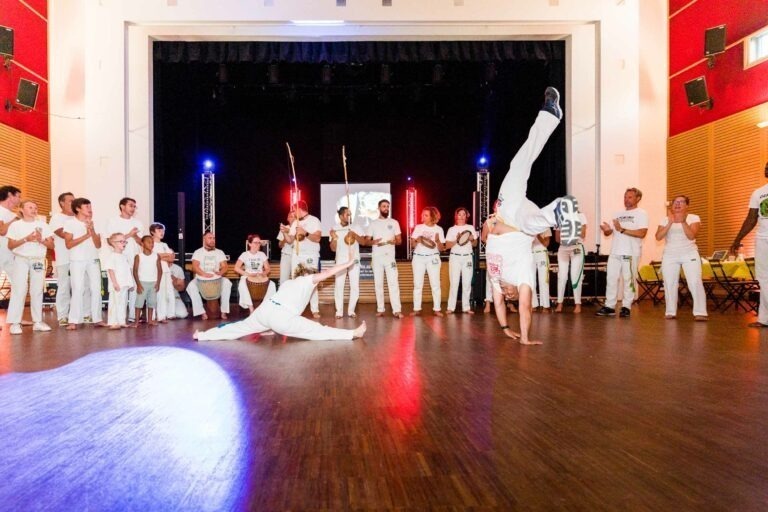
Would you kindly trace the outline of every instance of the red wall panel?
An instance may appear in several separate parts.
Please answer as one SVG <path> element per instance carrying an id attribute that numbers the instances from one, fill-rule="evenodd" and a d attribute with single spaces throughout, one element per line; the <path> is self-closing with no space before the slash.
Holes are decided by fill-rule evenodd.
<path id="1" fill-rule="evenodd" d="M 743 44 L 737 44 L 716 58 L 715 66 L 710 69 L 705 62 L 700 62 L 704 54 L 704 31 L 710 27 L 726 23 L 727 44 L 731 44 L 768 25 L 768 0 L 735 1 L 698 0 L 670 20 L 670 76 L 690 66 L 691 68 L 670 79 L 670 112 L 669 135 L 672 136 L 768 101 L 768 61 L 747 69 L 743 67 Z M 706 79 L 709 94 L 714 100 L 713 110 L 706 110 L 688 106 L 684 88 L 684 82 L 703 75 Z"/>
<path id="2" fill-rule="evenodd" d="M 0 122 L 44 140 L 48 141 L 48 102 L 47 21 L 39 16 L 47 14 L 47 3 L 42 0 L 28 1 L 26 2 L 35 12 L 18 0 L 2 0 L 2 9 L 0 9 L 0 25 L 14 28 L 14 59 L 10 69 L 0 68 Z M 40 84 L 36 112 L 20 112 L 15 110 L 9 113 L 3 107 L 7 98 L 14 101 L 20 77 Z"/>

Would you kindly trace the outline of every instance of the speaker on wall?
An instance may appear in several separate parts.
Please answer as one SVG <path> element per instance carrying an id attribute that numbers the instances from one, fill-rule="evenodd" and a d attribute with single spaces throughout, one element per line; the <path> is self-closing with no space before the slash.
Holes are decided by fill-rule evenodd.
<path id="1" fill-rule="evenodd" d="M 713 102 L 712 98 L 709 96 L 704 76 L 701 76 L 685 83 L 685 88 L 688 105 L 692 107 L 695 106 L 701 106 L 702 108 L 711 109 Z"/>
<path id="2" fill-rule="evenodd" d="M 705 31 L 705 57 L 709 57 L 715 55 L 725 52 L 726 40 L 726 25 L 722 25 L 710 28 Z"/>
<path id="3" fill-rule="evenodd" d="M 5 26 L 0 26 L 0 56 L 11 58 L 14 56 L 14 33 L 13 29 Z"/>
<path id="4" fill-rule="evenodd" d="M 23 108 L 28 109 L 34 109 L 37 100 L 39 89 L 39 84 L 22 78 L 19 82 L 16 99 L 16 103 Z"/>

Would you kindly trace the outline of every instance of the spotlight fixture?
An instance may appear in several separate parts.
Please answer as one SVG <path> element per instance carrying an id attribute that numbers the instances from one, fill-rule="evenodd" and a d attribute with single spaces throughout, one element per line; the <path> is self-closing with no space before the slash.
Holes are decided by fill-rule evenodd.
<path id="1" fill-rule="evenodd" d="M 489 161 L 487 157 L 485 155 L 481 155 L 478 159 L 476 163 L 476 168 L 478 172 L 487 172 L 488 170 L 489 165 Z"/>

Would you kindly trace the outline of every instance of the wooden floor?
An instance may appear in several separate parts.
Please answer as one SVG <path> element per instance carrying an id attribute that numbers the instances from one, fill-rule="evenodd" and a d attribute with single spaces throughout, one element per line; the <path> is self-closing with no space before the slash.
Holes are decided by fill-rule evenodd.
<path id="1" fill-rule="evenodd" d="M 664 321 L 662 307 L 643 303 L 626 319 L 596 318 L 591 307 L 582 315 L 535 315 L 535 335 L 546 342 L 541 347 L 523 347 L 500 336 L 496 321 L 488 315 L 394 319 L 376 318 L 370 305 L 360 307 L 369 329 L 363 341 L 308 342 L 265 336 L 233 342 L 194 343 L 189 333 L 212 322 L 184 320 L 158 327 L 116 332 L 90 328 L 74 332 L 31 333 L 10 337 L 4 327 L 0 343 L 0 510 L 257 510 L 382 510 L 763 511 L 768 509 L 768 332 L 746 328 L 753 315 L 714 313 L 708 323 L 693 323 L 688 308 L 677 321 Z M 324 321 L 333 325 L 332 308 L 323 306 Z"/>

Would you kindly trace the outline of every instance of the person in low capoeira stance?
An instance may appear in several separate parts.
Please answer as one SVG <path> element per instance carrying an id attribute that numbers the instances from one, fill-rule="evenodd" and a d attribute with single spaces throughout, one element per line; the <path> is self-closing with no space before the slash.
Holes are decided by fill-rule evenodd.
<path id="1" fill-rule="evenodd" d="M 270 299 L 266 300 L 248 317 L 242 321 L 226 324 L 204 331 L 196 331 L 192 337 L 200 341 L 223 340 L 232 340 L 248 335 L 261 333 L 268 334 L 275 333 L 291 337 L 310 340 L 349 340 L 362 337 L 366 330 L 366 323 L 362 322 L 356 329 L 342 329 L 326 326 L 302 316 L 318 283 L 357 264 L 356 260 L 351 256 L 346 262 L 316 273 L 313 268 L 298 267 L 294 273 L 298 275 L 293 279 L 286 281 Z"/>
<path id="2" fill-rule="evenodd" d="M 549 86 L 545 92 L 545 103 L 530 130 L 528 138 L 512 159 L 509 170 L 500 188 L 498 212 L 491 223 L 486 250 L 486 257 L 494 294 L 494 307 L 503 332 L 507 336 L 518 340 L 523 344 L 538 344 L 542 342 L 530 340 L 532 290 L 534 281 L 532 243 L 535 236 L 550 227 L 560 228 L 561 243 L 568 245 L 577 242 L 581 227 L 578 215 L 578 204 L 572 196 L 560 197 L 542 209 L 526 198 L 527 184 L 532 165 L 562 118 L 558 90 Z M 504 298 L 512 300 L 519 298 L 520 334 L 513 332 L 508 326 Z"/>

